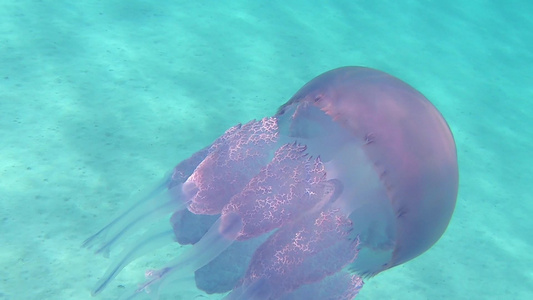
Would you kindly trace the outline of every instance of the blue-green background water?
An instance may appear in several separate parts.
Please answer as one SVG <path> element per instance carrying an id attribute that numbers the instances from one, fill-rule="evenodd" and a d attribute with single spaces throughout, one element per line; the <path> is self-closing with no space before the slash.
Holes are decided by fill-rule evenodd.
<path id="1" fill-rule="evenodd" d="M 0 8 L 0 299 L 91 299 L 90 289 L 109 264 L 109 260 L 80 247 L 81 242 L 132 201 L 131 196 L 156 182 L 178 162 L 209 143 L 233 124 L 272 115 L 301 85 L 322 72 L 344 65 L 361 65 L 380 69 L 403 79 L 425 94 L 445 116 L 456 138 L 460 167 L 460 191 L 455 214 L 445 235 L 431 250 L 414 260 L 369 279 L 357 299 L 533 299 L 533 195 L 532 190 L 533 102 L 533 1 L 139 1 L 24 1 L 2 0 Z M 122 291 L 142 280 L 144 269 L 157 267 L 180 252 L 176 245 L 147 256 L 128 267 L 98 299 L 115 299 Z M 194 299 L 194 286 L 174 286 L 181 291 L 168 299 Z"/>

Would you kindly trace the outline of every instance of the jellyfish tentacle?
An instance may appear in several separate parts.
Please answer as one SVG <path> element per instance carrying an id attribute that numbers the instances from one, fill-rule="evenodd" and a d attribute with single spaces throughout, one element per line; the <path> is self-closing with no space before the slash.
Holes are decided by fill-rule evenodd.
<path id="1" fill-rule="evenodd" d="M 144 196 L 140 197 L 138 201 L 96 233 L 84 241 L 82 246 L 88 248 L 98 247 L 94 253 L 102 253 L 107 256 L 112 246 L 125 237 L 127 232 L 148 224 L 152 221 L 166 214 L 183 209 L 187 203 L 188 199 L 182 197 L 181 190 L 182 183 L 190 176 L 198 164 L 204 159 L 207 154 L 207 147 L 193 154 L 193 155 L 176 166 L 170 174 L 166 175 L 164 179 L 153 189 Z"/>
<path id="2" fill-rule="evenodd" d="M 320 211 L 338 198 L 342 191 L 342 184 L 339 180 L 333 179 L 327 180 L 325 169 L 319 157 L 314 158 L 307 154 L 305 145 L 293 142 L 281 146 L 276 151 L 271 161 L 245 185 L 241 192 L 234 196 L 221 212 L 223 217 L 229 214 L 237 214 L 242 217 L 243 228 L 236 238 L 241 242 L 255 238 L 263 235 L 267 236 L 276 229 L 298 221 L 307 215 L 313 214 Z M 210 273 L 196 274 L 196 278 L 202 282 L 210 282 Z M 249 292 L 246 292 L 244 297 L 249 297 L 250 293 L 255 294 L 254 288 L 248 288 Z M 220 225 L 225 226 L 225 218 Z"/>
<path id="3" fill-rule="evenodd" d="M 148 252 L 161 247 L 174 241 L 173 230 L 166 230 L 147 234 L 132 246 L 127 248 L 123 253 L 120 258 L 115 261 L 108 269 L 104 275 L 95 286 L 92 291 L 92 295 L 95 295 L 99 293 L 108 285 L 110 281 L 118 275 L 120 271 L 132 261 Z"/>
<path id="4" fill-rule="evenodd" d="M 272 293 L 270 287 L 268 280 L 265 278 L 258 278 L 258 279 L 248 284 L 239 287 L 235 289 L 222 299 L 224 300 L 260 300 L 269 299 Z"/>
<path id="5" fill-rule="evenodd" d="M 237 239 L 241 240 L 251 238 L 296 221 L 303 215 L 312 211 L 320 211 L 322 207 L 335 200 L 342 190 L 342 184 L 337 180 L 327 180 L 325 168 L 319 157 L 315 158 L 308 155 L 306 151 L 306 146 L 294 142 L 283 145 L 277 149 L 271 161 L 256 175 L 251 179 L 241 192 L 234 196 L 221 212 L 225 214 L 236 212 L 243 217 L 243 230 Z"/>
<path id="6" fill-rule="evenodd" d="M 219 218 L 204 236 L 203 238 L 191 247 L 187 249 L 175 260 L 162 269 L 151 272 L 149 280 L 142 284 L 135 290 L 133 294 L 140 293 L 144 291 L 157 292 L 159 286 L 172 279 L 178 279 L 193 273 L 210 262 L 231 245 L 235 241 L 237 236 L 242 229 L 242 220 L 240 216 L 236 214 L 227 214 Z"/>
<path id="7" fill-rule="evenodd" d="M 132 206 L 122 213 L 96 233 L 84 241 L 82 246 L 88 248 L 97 247 L 95 253 L 102 253 L 106 256 L 113 245 L 121 239 L 127 232 L 136 227 L 144 224 L 153 215 L 157 215 L 158 212 L 166 208 L 171 209 L 173 203 L 172 199 L 167 199 L 166 188 L 170 178 L 167 178 L 148 194 L 142 197 Z"/>
<path id="8" fill-rule="evenodd" d="M 350 238 L 351 221 L 341 213 L 341 209 L 328 208 L 318 213 L 307 214 L 297 222 L 289 224 L 281 228 L 257 249 L 241 286 L 230 293 L 226 299 L 245 300 L 264 300 L 272 298 L 277 299 L 297 289 L 303 285 L 318 282 L 331 275 L 340 271 L 356 259 L 358 252 L 359 240 Z"/>
<path id="9" fill-rule="evenodd" d="M 297 289 L 281 297 L 279 300 L 297 300 L 320 299 L 351 300 L 355 298 L 363 286 L 364 283 L 361 277 L 355 274 L 351 274 L 343 270 L 326 277 L 322 281 L 302 285 Z"/>
<path id="10" fill-rule="evenodd" d="M 234 195 L 240 192 L 253 176 L 270 160 L 271 153 L 276 149 L 278 138 L 277 118 L 264 118 L 257 121 L 251 121 L 243 125 L 237 125 L 229 129 L 210 146 L 209 153 L 192 174 L 184 183 L 184 192 L 191 200 L 189 207 L 190 211 L 197 214 L 206 214 L 210 215 L 219 214 Z"/>

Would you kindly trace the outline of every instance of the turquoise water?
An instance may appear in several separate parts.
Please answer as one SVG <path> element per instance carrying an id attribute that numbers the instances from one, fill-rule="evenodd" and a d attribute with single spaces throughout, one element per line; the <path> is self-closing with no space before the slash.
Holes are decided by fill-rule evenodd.
<path id="1" fill-rule="evenodd" d="M 211 142 L 233 124 L 272 115 L 301 85 L 320 73 L 343 65 L 363 65 L 389 72 L 413 85 L 436 105 L 448 121 L 457 141 L 460 169 L 460 189 L 456 211 L 447 232 L 435 246 L 419 258 L 369 279 L 357 299 L 533 299 L 533 206 L 532 177 L 533 117 L 533 5 L 528 1 L 319 1 L 311 5 L 308 1 L 21 1 L 3 0 L 0 9 L 0 299 L 93 299 L 89 291 L 111 261 L 80 247 L 81 243 L 132 201 L 131 196 L 157 182 L 175 164 Z M 133 263 L 97 299 L 116 299 L 124 289 L 142 281 L 144 269 L 157 267 L 176 255 L 180 248 L 172 245 Z M 193 285 L 175 286 L 180 292 L 162 299 L 196 299 Z"/>

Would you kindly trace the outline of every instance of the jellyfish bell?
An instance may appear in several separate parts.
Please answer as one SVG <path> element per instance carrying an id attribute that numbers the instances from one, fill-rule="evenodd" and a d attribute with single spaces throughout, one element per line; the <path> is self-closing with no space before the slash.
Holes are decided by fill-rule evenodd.
<path id="1" fill-rule="evenodd" d="M 381 196 L 371 197 L 367 195 L 344 200 L 350 207 L 365 204 L 367 209 L 355 209 L 350 214 L 355 226 L 363 229 L 354 231 L 367 237 L 357 260 L 352 267 L 364 273 L 373 274 L 405 262 L 419 255 L 432 246 L 444 232 L 451 218 L 456 202 L 458 187 L 458 169 L 455 143 L 448 125 L 437 109 L 420 93 L 404 82 L 384 72 L 364 67 L 344 67 L 327 72 L 315 78 L 305 85 L 284 105 L 278 110 L 278 115 L 292 113 L 288 135 L 299 136 L 303 126 L 293 124 L 321 124 L 322 131 L 329 134 L 315 134 L 317 141 L 308 145 L 316 145 L 317 152 L 328 153 L 332 158 L 328 168 L 328 174 L 353 179 L 341 180 L 353 189 L 368 189 L 370 177 L 374 177 L 374 184 L 382 187 Z M 344 171 L 348 165 L 356 167 Z M 304 135 L 312 135 L 308 130 Z"/>

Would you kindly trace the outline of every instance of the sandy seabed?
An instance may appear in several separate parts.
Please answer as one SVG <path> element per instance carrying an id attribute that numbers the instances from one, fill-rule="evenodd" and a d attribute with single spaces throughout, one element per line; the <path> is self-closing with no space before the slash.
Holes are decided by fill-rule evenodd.
<path id="1" fill-rule="evenodd" d="M 111 261 L 80 247 L 81 243 L 130 203 L 139 190 L 155 185 L 175 164 L 210 143 L 233 124 L 271 115 L 304 83 L 324 71 L 346 65 L 363 65 L 387 71 L 413 85 L 437 106 L 447 120 L 456 138 L 460 169 L 460 189 L 456 210 L 447 232 L 436 245 L 421 257 L 369 279 L 357 299 L 531 299 L 533 295 L 533 226 L 532 175 L 533 55 L 528 41 L 533 41 L 533 7 L 529 2 L 485 1 L 402 1 L 327 1 L 311 5 L 306 1 L 270 1 L 266 3 L 243 1 L 208 3 L 197 1 L 2 1 L 0 8 L 0 299 L 115 299 L 125 290 L 143 279 L 144 270 L 161 266 L 181 252 L 177 244 L 152 253 L 128 266 L 99 297 L 91 298 L 90 290 Z M 216 299 L 221 297 L 201 295 L 193 285 L 180 282 L 167 289 L 163 299 Z"/>

